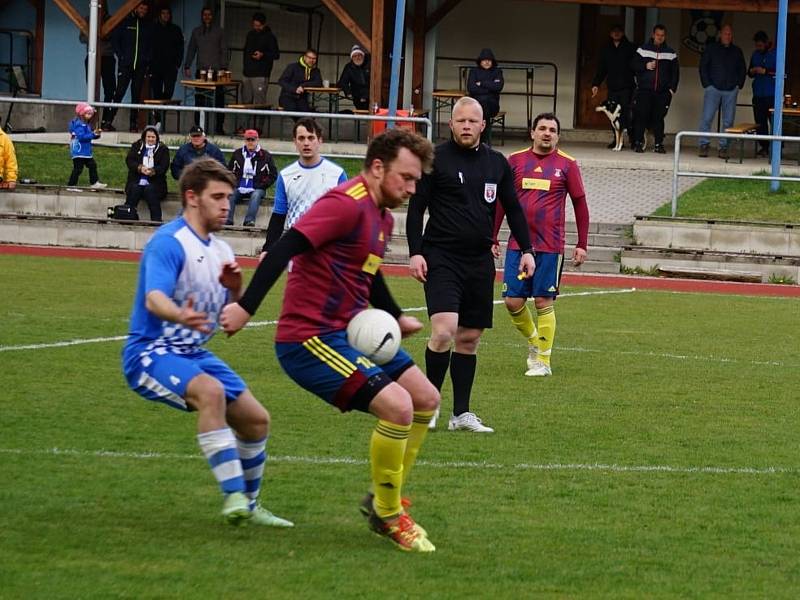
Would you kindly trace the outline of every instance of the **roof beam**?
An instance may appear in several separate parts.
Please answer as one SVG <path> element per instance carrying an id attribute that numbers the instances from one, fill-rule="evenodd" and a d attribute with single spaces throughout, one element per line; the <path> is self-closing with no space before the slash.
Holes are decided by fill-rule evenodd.
<path id="1" fill-rule="evenodd" d="M 367 53 L 371 53 L 372 44 L 370 38 L 359 26 L 347 11 L 335 0 L 321 0 L 324 5 L 328 8 L 346 29 L 352 33 L 361 46 L 365 49 Z"/>
<path id="2" fill-rule="evenodd" d="M 126 0 L 120 8 L 104 22 L 99 33 L 99 38 L 106 38 L 116 26 L 126 18 L 130 12 L 134 10 L 143 0 Z"/>
<path id="3" fill-rule="evenodd" d="M 643 7 L 669 9 L 691 9 L 718 10 L 738 12 L 765 13 L 777 13 L 778 7 L 778 0 L 625 0 L 625 6 L 632 7 Z M 559 0 L 544 0 L 553 3 L 588 4 L 608 4 L 607 0 Z M 789 12 L 794 13 L 800 13 L 800 0 L 789 0 Z M 449 2 L 445 2 L 442 7 L 446 6 Z"/>

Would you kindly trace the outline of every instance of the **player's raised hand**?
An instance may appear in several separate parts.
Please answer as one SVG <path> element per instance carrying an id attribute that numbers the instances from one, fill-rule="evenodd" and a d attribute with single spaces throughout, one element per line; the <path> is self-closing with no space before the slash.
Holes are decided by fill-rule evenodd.
<path id="1" fill-rule="evenodd" d="M 249 322 L 251 315 L 246 311 L 237 303 L 230 303 L 225 306 L 220 314 L 219 322 L 225 332 L 231 337 L 240 330 Z"/>
<path id="2" fill-rule="evenodd" d="M 584 249 L 576 247 L 573 253 L 572 261 L 574 266 L 579 266 L 584 263 L 587 257 L 587 251 Z"/>
<path id="3" fill-rule="evenodd" d="M 239 292 L 242 286 L 242 271 L 240 265 L 236 261 L 232 262 L 227 262 L 222 265 L 222 270 L 219 277 L 220 284 L 227 289 L 235 293 Z"/>
<path id="4" fill-rule="evenodd" d="M 190 328 L 198 331 L 202 333 L 208 334 L 212 332 L 211 322 L 206 312 L 196 311 L 194 308 L 194 300 L 190 295 L 181 307 L 178 318 L 178 322 Z"/>
<path id="5" fill-rule="evenodd" d="M 422 282 L 426 282 L 427 272 L 427 264 L 425 258 L 421 255 L 418 254 L 411 257 L 409 266 L 411 275 L 418 281 Z"/>
<path id="6" fill-rule="evenodd" d="M 397 319 L 400 327 L 401 334 L 403 338 L 408 337 L 420 331 L 423 327 L 423 323 L 415 317 L 406 315 L 402 315 Z"/>
<path id="7" fill-rule="evenodd" d="M 518 279 L 526 279 L 531 278 L 535 270 L 535 263 L 534 256 L 527 252 L 521 255 L 519 267 L 519 272 Z"/>

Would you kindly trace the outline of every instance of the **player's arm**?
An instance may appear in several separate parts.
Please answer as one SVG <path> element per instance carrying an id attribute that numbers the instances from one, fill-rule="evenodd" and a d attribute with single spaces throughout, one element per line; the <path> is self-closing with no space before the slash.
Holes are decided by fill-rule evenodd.
<path id="1" fill-rule="evenodd" d="M 573 255 L 573 265 L 578 266 L 586 260 L 588 252 L 589 211 L 581 175 L 576 162 L 566 173 L 566 188 L 571 198 L 575 215 L 578 239 Z"/>
<path id="2" fill-rule="evenodd" d="M 146 294 L 146 306 L 147 310 L 162 320 L 178 323 L 190 328 L 197 330 L 203 333 L 211 333 L 211 322 L 208 317 L 207 313 L 194 310 L 194 304 L 192 296 L 188 297 L 183 306 L 179 306 L 163 292 L 159 290 L 152 290 Z"/>
<path id="3" fill-rule="evenodd" d="M 434 172 L 423 175 L 421 179 L 417 184 L 415 193 L 410 199 L 407 211 L 406 230 L 410 261 L 409 266 L 411 275 L 420 282 L 425 282 L 427 275 L 427 264 L 422 254 L 423 229 L 424 213 L 428 207 L 432 192 Z"/>
<path id="4" fill-rule="evenodd" d="M 370 297 L 370 304 L 375 308 L 384 310 L 393 316 L 398 321 L 403 337 L 411 335 L 422 329 L 423 325 L 419 320 L 414 317 L 403 314 L 401 309 L 394 299 L 389 290 L 381 271 L 378 270 L 372 282 Z"/>
<path id="5" fill-rule="evenodd" d="M 277 181 L 275 192 L 274 204 L 272 214 L 267 229 L 265 242 L 262 248 L 262 253 L 268 252 L 272 246 L 276 243 L 283 233 L 286 217 L 288 210 L 288 200 L 285 187 L 284 178 L 279 175 Z"/>
<path id="6" fill-rule="evenodd" d="M 519 245 L 523 253 L 520 261 L 519 272 L 527 278 L 533 274 L 535 268 L 534 259 L 535 254 L 531 243 L 527 220 L 518 199 L 510 166 L 506 160 L 502 158 L 502 174 L 498 190 L 500 203 L 505 213 L 512 235 Z"/>

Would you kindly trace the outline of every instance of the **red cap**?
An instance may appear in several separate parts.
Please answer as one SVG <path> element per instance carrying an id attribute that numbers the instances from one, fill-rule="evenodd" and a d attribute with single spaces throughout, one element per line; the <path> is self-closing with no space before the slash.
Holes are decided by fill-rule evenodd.
<path id="1" fill-rule="evenodd" d="M 259 136 L 258 132 L 254 129 L 249 129 L 244 131 L 243 137 L 246 138 L 258 138 Z"/>

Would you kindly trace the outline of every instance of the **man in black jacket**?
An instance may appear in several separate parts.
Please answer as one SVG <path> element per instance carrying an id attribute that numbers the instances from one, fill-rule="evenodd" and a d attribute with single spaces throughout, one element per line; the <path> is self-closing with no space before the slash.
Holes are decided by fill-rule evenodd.
<path id="1" fill-rule="evenodd" d="M 280 53 L 276 37 L 266 23 L 266 16 L 262 13 L 258 12 L 253 15 L 252 26 L 246 37 L 243 56 L 243 74 L 241 90 L 242 102 L 249 104 L 266 104 L 267 89 L 274 61 L 280 59 Z"/>
<path id="2" fill-rule="evenodd" d="M 152 98 L 157 99 L 171 99 L 173 95 L 178 71 L 183 60 L 184 48 L 184 39 L 181 28 L 172 23 L 172 13 L 170 7 L 162 7 L 154 28 L 154 46 L 153 56 L 159 58 L 151 63 L 150 87 Z"/>
<path id="3" fill-rule="evenodd" d="M 244 132 L 245 142 L 243 146 L 235 150 L 228 165 L 229 170 L 235 174 L 238 183 L 230 197 L 230 209 L 226 225 L 233 225 L 235 208 L 236 204 L 243 200 L 248 200 L 248 208 L 243 223 L 243 227 L 251 227 L 255 226 L 258 210 L 268 188 L 273 185 L 277 178 L 278 173 L 271 154 L 260 146 L 258 132 L 253 129 L 249 129 Z"/>
<path id="4" fill-rule="evenodd" d="M 735 117 L 738 92 L 744 86 L 747 70 L 742 50 L 733 43 L 733 31 L 731 26 L 726 24 L 721 28 L 718 43 L 709 43 L 702 54 L 699 69 L 701 81 L 704 91 L 703 109 L 698 131 L 706 132 L 710 131 L 713 119 L 719 108 L 723 130 L 733 126 Z M 725 159 L 729 158 L 728 139 L 719 139 L 719 157 Z M 699 138 L 699 157 L 708 157 L 709 138 Z"/>
<path id="5" fill-rule="evenodd" d="M 281 88 L 279 99 L 279 106 L 287 111 L 310 112 L 310 108 L 308 94 L 305 90 L 306 87 L 322 87 L 322 79 L 320 71 L 317 65 L 317 52 L 310 48 L 297 61 L 288 65 L 285 69 L 278 82 Z"/>
<path id="6" fill-rule="evenodd" d="M 655 140 L 654 152 L 664 154 L 664 121 L 673 97 L 678 87 L 680 69 L 676 52 L 666 44 L 666 30 L 664 25 L 658 24 L 653 27 L 653 35 L 650 41 L 638 48 L 631 64 L 638 80 L 633 104 L 633 140 L 635 152 L 644 152 L 644 130 L 648 128 L 653 132 Z"/>
<path id="7" fill-rule="evenodd" d="M 608 92 L 607 99 L 618 103 L 620 107 L 619 121 L 621 130 L 627 130 L 630 138 L 629 122 L 631 101 L 635 84 L 634 74 L 631 64 L 636 52 L 635 46 L 626 38 L 622 26 L 618 24 L 611 28 L 609 42 L 601 51 L 596 73 L 592 81 L 591 97 L 595 98 L 603 81 L 607 83 Z M 612 140 L 607 148 L 614 148 L 617 140 Z"/>
<path id="8" fill-rule="evenodd" d="M 535 268 L 527 221 L 517 198 L 511 169 L 503 155 L 480 143 L 480 135 L 485 126 L 480 104 L 473 98 L 463 97 L 454 104 L 450 125 L 454 139 L 436 147 L 432 173 L 423 176 L 408 206 L 407 227 L 411 275 L 423 284 L 432 331 L 426 350 L 426 374 L 439 391 L 449 368 L 453 386 L 454 408 L 447 429 L 489 433 L 495 431 L 484 424 L 470 409 L 470 396 L 476 368 L 476 353 L 482 331 L 492 326 L 495 267 L 493 256 L 494 230 L 498 199 L 506 212 L 509 227 L 523 252 L 519 269 L 521 278 L 531 277 Z M 423 234 L 423 218 L 426 208 L 430 214 Z M 430 426 L 435 427 L 435 417 Z"/>
<path id="9" fill-rule="evenodd" d="M 112 45 L 117 58 L 118 68 L 117 85 L 114 102 L 119 104 L 127 92 L 129 84 L 131 88 L 131 103 L 140 103 L 143 84 L 153 55 L 153 27 L 151 22 L 147 20 L 148 6 L 147 2 L 140 2 L 129 16 L 116 27 L 112 34 Z M 135 108 L 130 110 L 130 132 L 138 131 L 137 120 L 138 112 Z M 112 125 L 118 109 L 112 109 L 107 124 Z"/>
<path id="10" fill-rule="evenodd" d="M 499 113 L 500 94 L 504 86 L 503 72 L 498 66 L 494 55 L 491 49 L 483 48 L 476 59 L 476 67 L 471 68 L 468 73 L 467 90 L 469 96 L 475 99 L 480 103 L 483 113 L 483 117 L 487 124 L 481 136 L 481 142 L 489 143 L 491 136 L 491 120 Z"/>
<path id="11" fill-rule="evenodd" d="M 356 44 L 351 49 L 350 55 L 351 59 L 344 67 L 337 85 L 346 97 L 352 100 L 355 109 L 362 110 L 369 110 L 370 67 L 369 63 L 366 59 L 366 52 L 360 45 Z"/>

